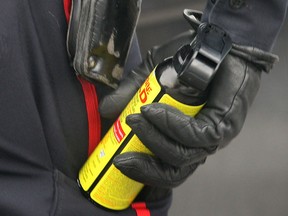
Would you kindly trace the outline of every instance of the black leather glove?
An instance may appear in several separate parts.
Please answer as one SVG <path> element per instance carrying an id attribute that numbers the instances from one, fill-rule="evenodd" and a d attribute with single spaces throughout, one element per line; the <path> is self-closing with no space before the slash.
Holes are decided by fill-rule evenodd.
<path id="1" fill-rule="evenodd" d="M 172 188 L 182 183 L 190 175 L 194 172 L 198 165 L 202 163 L 209 154 L 214 153 L 217 148 L 225 147 L 240 131 L 244 123 L 248 110 L 252 103 L 256 95 L 260 85 L 261 72 L 268 72 L 271 68 L 277 57 L 269 53 L 264 52 L 256 48 L 241 46 L 234 44 L 232 49 L 226 57 L 217 72 L 211 85 L 209 97 L 205 106 L 195 118 L 185 115 L 176 109 L 168 105 L 157 103 L 152 104 L 142 107 L 140 114 L 134 114 L 127 117 L 127 122 L 134 132 L 140 139 L 156 156 L 152 156 L 141 153 L 131 152 L 119 155 L 114 160 L 114 165 L 129 177 L 145 184 L 159 188 Z M 108 116 L 111 114 L 117 114 L 124 107 L 122 103 L 116 106 L 116 101 L 119 102 L 119 95 L 124 95 L 122 102 L 126 103 L 147 76 L 147 68 L 151 69 L 151 65 L 154 61 L 152 54 L 154 50 L 151 51 L 141 68 L 131 73 L 132 79 L 129 77 L 124 81 L 116 91 L 104 99 L 100 105 L 102 114 Z M 112 113 L 108 113 L 112 107 L 116 109 Z M 136 78 L 137 82 L 133 82 Z"/>

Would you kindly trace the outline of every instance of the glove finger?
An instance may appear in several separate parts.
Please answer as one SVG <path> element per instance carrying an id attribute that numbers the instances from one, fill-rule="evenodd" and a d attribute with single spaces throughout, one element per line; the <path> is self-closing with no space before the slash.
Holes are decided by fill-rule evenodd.
<path id="1" fill-rule="evenodd" d="M 175 166 L 186 166 L 202 160 L 208 156 L 208 152 L 203 149 L 197 148 L 189 148 L 178 143 L 176 141 L 160 131 L 152 124 L 147 121 L 141 114 L 134 114 L 128 116 L 126 120 L 127 124 L 132 128 L 132 130 L 147 148 L 155 154 L 159 158 L 166 163 Z"/>
<path id="2" fill-rule="evenodd" d="M 186 115 L 167 105 L 156 103 L 142 107 L 141 112 L 146 119 L 154 125 L 161 131 L 186 146 L 209 149 L 219 145 L 224 145 L 237 135 L 241 129 L 247 114 L 248 109 L 252 102 L 259 88 L 260 76 L 260 71 L 253 67 L 253 71 L 251 71 L 252 64 L 248 67 L 244 61 L 239 58 L 233 57 L 228 55 L 219 69 L 218 73 L 215 77 L 207 103 L 195 118 Z"/>
<path id="3" fill-rule="evenodd" d="M 146 120 L 148 122 L 160 131 L 158 132 L 164 134 L 169 138 L 174 140 L 178 143 L 188 148 L 203 148 L 207 150 L 212 149 L 217 145 L 213 142 L 209 143 L 201 143 L 199 139 L 201 138 L 202 129 L 202 125 L 199 125 L 197 120 L 194 118 L 186 115 L 180 111 L 175 108 L 170 106 L 171 105 L 155 103 L 141 107 L 141 113 Z M 132 128 L 138 136 L 140 136 L 138 130 L 136 133 L 136 129 Z"/>
<path id="4" fill-rule="evenodd" d="M 172 166 L 162 162 L 158 159 L 152 156 L 142 153 L 132 152 L 128 152 L 119 155 L 114 158 L 113 162 L 116 167 L 125 175 L 132 179 L 145 184 L 145 185 L 149 185 L 164 188 L 170 188 L 175 187 L 179 185 L 184 182 L 187 177 L 195 171 L 199 164 L 194 164 L 189 166 L 181 167 L 182 168 Z"/>

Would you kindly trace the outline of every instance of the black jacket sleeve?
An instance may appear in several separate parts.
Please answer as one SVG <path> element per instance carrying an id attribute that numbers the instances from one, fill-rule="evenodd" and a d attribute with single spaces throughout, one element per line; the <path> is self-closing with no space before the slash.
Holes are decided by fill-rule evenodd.
<path id="1" fill-rule="evenodd" d="M 266 1 L 260 0 L 208 0 L 203 16 L 202 21 L 215 24 L 221 27 L 228 32 L 233 41 L 237 44 L 256 47 L 265 51 L 270 51 L 273 47 L 273 45 L 278 35 L 282 25 L 285 19 L 288 1 L 286 0 L 270 0 Z"/>

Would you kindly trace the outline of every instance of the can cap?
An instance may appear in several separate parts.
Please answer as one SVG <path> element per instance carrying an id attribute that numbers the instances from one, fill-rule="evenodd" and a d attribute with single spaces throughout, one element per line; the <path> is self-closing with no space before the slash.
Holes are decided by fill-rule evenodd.
<path id="1" fill-rule="evenodd" d="M 205 90 L 213 78 L 219 66 L 232 47 L 232 42 L 228 34 L 224 30 L 217 26 L 212 24 L 204 23 L 196 23 L 199 24 L 197 31 L 197 35 L 191 44 L 183 45 L 173 57 L 173 62 L 175 69 L 177 72 L 179 81 L 186 85 L 196 88 L 200 90 Z M 193 22 L 197 19 L 193 16 L 194 20 L 190 20 Z M 191 10 L 190 13 L 191 16 Z"/>

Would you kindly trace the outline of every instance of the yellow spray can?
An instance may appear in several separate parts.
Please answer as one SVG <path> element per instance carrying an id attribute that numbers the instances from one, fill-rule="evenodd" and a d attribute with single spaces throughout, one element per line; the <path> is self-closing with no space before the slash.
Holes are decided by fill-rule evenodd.
<path id="1" fill-rule="evenodd" d="M 132 99 L 116 121 L 90 156 L 80 171 L 79 175 L 78 182 L 83 192 L 93 202 L 110 209 L 117 210 L 121 210 L 129 207 L 144 185 L 125 176 L 113 165 L 113 158 L 117 155 L 125 152 L 134 151 L 143 152 L 148 154 L 152 154 L 141 142 L 131 129 L 125 122 L 126 117 L 133 113 L 140 113 L 140 107 L 153 102 L 165 103 L 177 108 L 187 115 L 195 116 L 203 106 L 207 98 L 207 87 L 214 75 L 220 63 L 228 51 L 226 47 L 223 55 L 221 50 L 221 58 L 216 59 L 204 54 L 206 50 L 205 36 L 200 45 L 196 43 L 192 43 L 184 46 L 172 57 L 165 60 L 156 67 Z"/>

